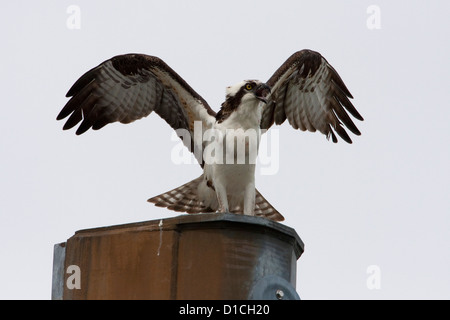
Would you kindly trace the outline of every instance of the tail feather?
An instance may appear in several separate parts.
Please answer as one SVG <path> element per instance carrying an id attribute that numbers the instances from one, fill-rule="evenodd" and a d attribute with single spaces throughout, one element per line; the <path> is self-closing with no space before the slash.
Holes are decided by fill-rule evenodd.
<path id="1" fill-rule="evenodd" d="M 205 206 L 201 200 L 199 200 L 198 191 L 199 184 L 204 180 L 203 175 L 179 187 L 149 199 L 146 201 L 153 203 L 159 207 L 163 207 L 178 212 L 186 212 L 190 214 L 216 212 L 218 208 L 212 208 L 208 206 Z M 283 221 L 284 217 L 256 190 L 255 205 L 255 215 L 275 221 Z M 238 214 L 243 214 L 243 209 L 240 207 L 236 207 L 229 211 Z"/>
<path id="2" fill-rule="evenodd" d="M 153 203 L 159 207 L 165 207 L 171 210 L 179 212 L 186 212 L 191 214 L 196 213 L 200 213 L 215 212 L 215 210 L 205 206 L 202 203 L 198 198 L 197 190 L 198 186 L 203 180 L 203 175 L 198 178 L 191 181 L 179 187 L 172 190 L 149 199 L 146 201 Z"/>
<path id="3" fill-rule="evenodd" d="M 282 214 L 277 211 L 260 193 L 256 188 L 255 209 L 255 215 L 258 216 L 262 216 L 268 219 L 275 221 L 283 221 L 285 220 Z"/>

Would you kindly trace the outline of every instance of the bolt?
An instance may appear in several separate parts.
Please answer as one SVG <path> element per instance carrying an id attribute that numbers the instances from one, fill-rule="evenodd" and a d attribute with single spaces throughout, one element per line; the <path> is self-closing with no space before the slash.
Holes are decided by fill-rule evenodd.
<path id="1" fill-rule="evenodd" d="M 276 292 L 276 297 L 278 300 L 282 300 L 284 297 L 284 292 L 280 289 L 279 288 Z"/>

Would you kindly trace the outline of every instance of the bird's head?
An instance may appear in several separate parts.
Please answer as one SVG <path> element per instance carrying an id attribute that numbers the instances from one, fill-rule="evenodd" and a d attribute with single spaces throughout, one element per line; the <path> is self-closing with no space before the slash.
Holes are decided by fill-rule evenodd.
<path id="1" fill-rule="evenodd" d="M 232 101 L 234 105 L 239 105 L 248 101 L 255 100 L 255 99 L 266 103 L 271 91 L 270 87 L 268 85 L 257 80 L 246 80 L 226 88 L 226 100 L 231 102 Z"/>
<path id="2" fill-rule="evenodd" d="M 257 80 L 246 80 L 226 88 L 226 99 L 216 117 L 219 123 L 223 121 L 236 111 L 240 111 L 241 116 L 244 115 L 244 117 L 248 116 L 257 115 L 260 119 L 261 113 L 261 109 L 257 108 L 261 102 L 267 103 L 271 90 L 268 85 Z"/>

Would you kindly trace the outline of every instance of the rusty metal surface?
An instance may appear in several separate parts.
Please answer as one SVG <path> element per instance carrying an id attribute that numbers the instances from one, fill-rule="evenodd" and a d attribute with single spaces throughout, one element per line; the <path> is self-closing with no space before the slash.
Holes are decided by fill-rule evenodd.
<path id="1" fill-rule="evenodd" d="M 77 265 L 81 271 L 80 279 L 81 289 L 70 289 L 64 286 L 63 299 L 207 299 L 298 298 L 295 292 L 296 262 L 303 252 L 304 246 L 295 230 L 279 223 L 262 218 L 230 214 L 198 214 L 196 215 L 183 215 L 172 218 L 77 231 L 74 236 L 67 240 L 64 266 L 65 270 L 71 265 Z M 260 290 L 269 292 L 264 295 L 258 294 Z"/>

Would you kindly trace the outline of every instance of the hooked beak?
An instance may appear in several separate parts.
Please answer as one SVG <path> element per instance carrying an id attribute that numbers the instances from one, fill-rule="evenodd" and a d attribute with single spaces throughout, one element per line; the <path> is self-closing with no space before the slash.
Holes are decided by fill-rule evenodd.
<path id="1" fill-rule="evenodd" d="M 256 88 L 254 94 L 257 99 L 267 104 L 268 100 L 268 96 L 269 96 L 271 92 L 271 88 L 266 84 L 264 83 L 260 83 Z"/>

